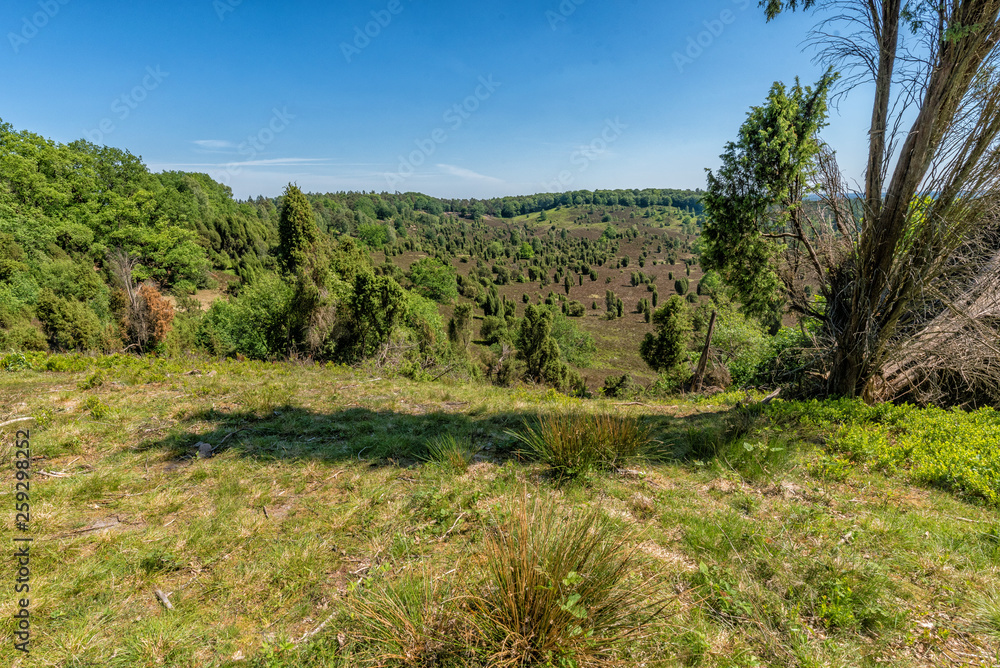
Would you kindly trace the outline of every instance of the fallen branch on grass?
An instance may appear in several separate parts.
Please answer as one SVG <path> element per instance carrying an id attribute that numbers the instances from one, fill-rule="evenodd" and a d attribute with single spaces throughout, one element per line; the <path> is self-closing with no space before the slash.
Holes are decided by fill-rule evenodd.
<path id="1" fill-rule="evenodd" d="M 14 424 L 22 422 L 34 420 L 35 418 L 29 416 L 27 417 L 21 417 L 17 418 L 1 423 L 0 424 L 0 428 L 8 426 Z"/>
<path id="2" fill-rule="evenodd" d="M 154 589 L 155 593 L 165 607 L 169 610 L 173 610 L 174 608 L 173 604 L 169 600 L 169 595 L 171 594 L 166 594 L 159 589 Z"/>

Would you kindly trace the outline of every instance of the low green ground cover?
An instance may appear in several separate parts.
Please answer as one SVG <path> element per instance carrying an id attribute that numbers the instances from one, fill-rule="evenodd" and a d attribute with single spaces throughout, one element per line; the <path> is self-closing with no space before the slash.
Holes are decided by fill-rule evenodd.
<path id="1" fill-rule="evenodd" d="M 656 402 L 574 399 L 550 390 L 411 381 L 368 368 L 118 357 L 3 357 L 0 364 L 0 422 L 26 415 L 34 421 L 5 428 L 0 470 L 12 470 L 11 428 L 31 427 L 32 655 L 25 658 L 7 642 L 0 648 L 0 663 L 15 666 L 579 666 L 612 665 L 742 667 L 998 665 L 1000 658 L 1000 515 L 994 498 L 996 415 L 832 402 L 753 404 L 761 397 L 740 393 Z M 15 601 L 0 596 L 0 635 L 10 639 Z M 1 486 L 0 507 L 13 508 L 13 485 Z M 12 517 L 1 524 L 0 541 L 12 544 Z M 197 457 L 199 443 L 209 443 L 213 457 Z M 604 429 L 605 439 L 582 438 L 591 429 Z"/>
<path id="2" fill-rule="evenodd" d="M 859 401 L 840 401 L 775 403 L 768 413 L 774 420 L 786 423 L 793 420 L 829 435 L 828 446 L 831 452 L 843 455 L 855 462 L 888 472 L 901 471 L 915 481 L 933 485 L 970 497 L 977 497 L 993 505 L 1000 504 L 1000 413 L 990 407 L 973 411 L 949 410 L 934 407 L 920 408 L 909 405 L 888 405 L 869 406 Z"/>

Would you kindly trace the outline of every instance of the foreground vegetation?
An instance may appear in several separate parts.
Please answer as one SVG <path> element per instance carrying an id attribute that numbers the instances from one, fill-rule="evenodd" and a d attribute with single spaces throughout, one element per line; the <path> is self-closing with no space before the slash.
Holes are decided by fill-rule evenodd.
<path id="1" fill-rule="evenodd" d="M 1000 659 L 998 465 L 987 446 L 1000 421 L 994 412 L 963 413 L 838 402 L 756 404 L 743 392 L 665 402 L 574 399 L 550 390 L 411 380 L 332 365 L 147 358 L 9 355 L 0 360 L 0 421 L 32 415 L 33 666 L 588 665 L 618 661 L 630 665 L 722 666 L 995 665 Z M 2 598 L 0 632 L 9 638 L 13 601 Z M 29 665 L 7 642 L 0 650 L 6 665 Z M 584 434 L 599 428 L 608 434 L 597 453 Z"/>

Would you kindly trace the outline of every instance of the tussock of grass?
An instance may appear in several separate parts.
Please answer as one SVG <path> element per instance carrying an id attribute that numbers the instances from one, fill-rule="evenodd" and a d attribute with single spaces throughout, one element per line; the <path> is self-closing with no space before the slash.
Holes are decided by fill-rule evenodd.
<path id="1" fill-rule="evenodd" d="M 525 445 L 528 456 L 549 466 L 558 477 L 573 477 L 584 476 L 595 470 L 616 467 L 635 457 L 651 442 L 649 428 L 641 424 L 637 418 L 626 415 L 606 413 L 593 414 L 564 412 L 555 412 L 538 416 L 536 426 L 525 425 L 524 432 L 507 432 Z"/>
<path id="2" fill-rule="evenodd" d="M 548 500 L 521 498 L 507 521 L 488 535 L 484 555 L 488 580 L 486 592 L 476 600 L 477 617 L 490 643 L 490 666 L 561 665 L 591 666 L 613 657 L 615 648 L 625 641 L 641 636 L 666 604 L 642 591 L 644 584 L 632 580 L 636 553 L 628 532 L 616 531 L 597 508 L 568 516 Z"/>
<path id="3" fill-rule="evenodd" d="M 361 629 L 353 635 L 360 647 L 353 660 L 380 665 L 429 666 L 450 665 L 470 665 L 466 662 L 474 657 L 478 636 L 459 599 L 452 595 L 451 588 L 427 572 L 417 577 L 411 577 L 390 585 L 376 584 L 349 601 L 350 614 L 361 622 Z"/>
<path id="4" fill-rule="evenodd" d="M 460 472 L 465 471 L 472 462 L 477 451 L 467 438 L 457 438 L 449 433 L 428 440 L 426 448 L 428 452 L 421 458 L 425 461 L 435 463 Z"/>

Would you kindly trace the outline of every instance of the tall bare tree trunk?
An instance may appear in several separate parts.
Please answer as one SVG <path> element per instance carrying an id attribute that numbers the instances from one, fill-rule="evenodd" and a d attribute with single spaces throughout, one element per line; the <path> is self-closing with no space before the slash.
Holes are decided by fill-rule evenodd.
<path id="1" fill-rule="evenodd" d="M 903 144 L 884 198 L 881 193 L 881 178 L 873 175 L 877 159 L 876 149 L 884 150 L 883 135 L 873 134 L 866 185 L 866 210 L 857 251 L 856 274 L 844 278 L 844 284 L 832 286 L 834 291 L 851 298 L 845 324 L 833 324 L 837 347 L 829 382 L 830 392 L 845 396 L 862 396 L 885 359 L 887 345 L 895 333 L 897 323 L 911 303 L 907 297 L 920 277 L 898 268 L 913 258 L 899 255 L 899 247 L 910 221 L 911 206 L 927 175 L 940 145 L 984 60 L 996 46 L 998 33 L 996 26 L 1000 0 L 968 0 L 952 3 L 950 16 L 942 16 L 942 25 L 958 28 L 960 32 L 950 37 L 941 33 L 920 109 Z M 879 95 L 889 90 L 887 81 L 878 80 L 872 130 L 878 130 L 883 102 Z M 886 53 L 888 45 L 884 42 L 880 47 L 880 76 L 883 61 L 891 65 Z M 891 18 L 888 11 L 894 4 L 898 19 L 898 2 L 885 2 L 885 20 Z M 883 28 L 881 35 L 884 40 L 891 35 Z M 963 27 L 979 27 L 960 34 Z"/>

